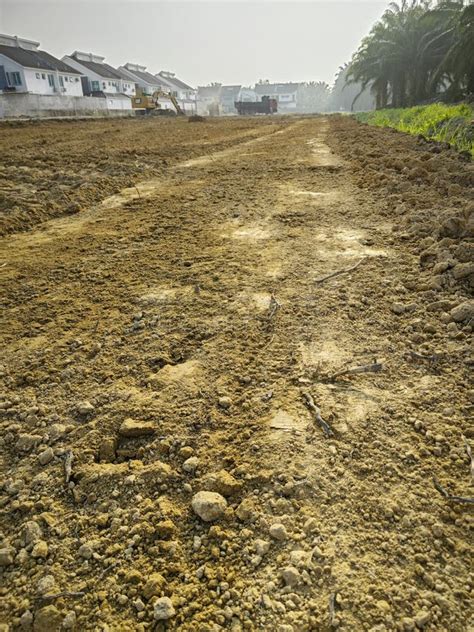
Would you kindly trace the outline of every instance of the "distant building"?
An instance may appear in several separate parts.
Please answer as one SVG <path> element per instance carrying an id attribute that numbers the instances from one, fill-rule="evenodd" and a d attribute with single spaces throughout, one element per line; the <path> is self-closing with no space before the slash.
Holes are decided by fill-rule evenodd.
<path id="1" fill-rule="evenodd" d="M 0 93 L 27 93 L 41 95 L 83 96 L 81 73 L 66 63 L 39 49 L 39 42 L 23 39 L 16 36 L 0 35 Z"/>
<path id="2" fill-rule="evenodd" d="M 176 98 L 181 109 L 187 114 L 192 114 L 196 112 L 197 103 L 197 90 L 187 84 L 176 77 L 174 73 L 166 71 L 161 71 L 155 76 L 162 84 L 164 92 L 169 92 Z"/>
<path id="3" fill-rule="evenodd" d="M 255 102 L 258 100 L 257 97 L 255 90 L 246 87 L 242 87 L 239 94 L 239 101 L 246 102 Z"/>
<path id="4" fill-rule="evenodd" d="M 257 95 L 257 99 L 261 101 L 263 96 L 268 96 L 278 101 L 278 112 L 294 112 L 297 108 L 297 98 L 299 83 L 260 83 L 255 85 L 255 91 Z"/>
<path id="5" fill-rule="evenodd" d="M 220 100 L 220 94 L 221 84 L 216 84 L 209 86 L 199 86 L 197 92 L 197 110 L 199 115 L 213 115 L 211 116 L 219 115 L 221 109 Z"/>
<path id="6" fill-rule="evenodd" d="M 241 85 L 222 85 L 220 91 L 219 100 L 220 98 L 221 112 L 223 114 L 236 114 L 235 102 L 240 100 Z"/>
<path id="7" fill-rule="evenodd" d="M 82 81 L 84 94 L 98 95 L 102 93 L 106 95 L 113 95 L 122 94 L 132 98 L 136 93 L 134 81 L 123 73 L 104 62 L 105 57 L 91 53 L 87 53 L 76 51 L 72 55 L 63 57 L 63 61 L 74 68 L 82 74 Z"/>

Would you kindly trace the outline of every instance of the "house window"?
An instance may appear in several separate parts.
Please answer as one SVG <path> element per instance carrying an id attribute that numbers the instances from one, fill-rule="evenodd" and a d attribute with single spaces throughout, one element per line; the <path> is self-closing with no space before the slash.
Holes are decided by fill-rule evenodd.
<path id="1" fill-rule="evenodd" d="M 79 82 L 79 78 L 77 76 L 75 79 L 75 82 Z"/>
<path id="2" fill-rule="evenodd" d="M 64 80 L 62 76 L 59 76 L 59 83 L 61 87 L 64 87 Z"/>
<path id="3" fill-rule="evenodd" d="M 46 79 L 46 75 L 45 73 L 41 73 L 41 77 L 44 81 Z"/>
<path id="4" fill-rule="evenodd" d="M 98 81 L 92 81 L 91 83 L 92 91 L 99 91 L 100 88 L 99 83 Z"/>
<path id="5" fill-rule="evenodd" d="M 39 79 L 40 79 L 40 73 L 36 73 L 36 78 Z"/>
<path id="6" fill-rule="evenodd" d="M 22 84 L 21 79 L 21 77 L 19 72 L 7 72 L 6 75 L 9 86 L 19 86 Z"/>
<path id="7" fill-rule="evenodd" d="M 68 80 L 69 82 L 68 77 L 64 77 L 64 81 L 68 82 Z"/>
<path id="8" fill-rule="evenodd" d="M 54 76 L 52 74 L 48 74 L 48 82 L 50 87 L 54 88 Z"/>

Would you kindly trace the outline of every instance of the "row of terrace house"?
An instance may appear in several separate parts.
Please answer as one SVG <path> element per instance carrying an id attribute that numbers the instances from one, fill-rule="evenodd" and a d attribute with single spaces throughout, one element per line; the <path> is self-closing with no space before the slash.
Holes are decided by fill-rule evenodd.
<path id="1" fill-rule="evenodd" d="M 205 115 L 232 115 L 237 113 L 235 106 L 236 101 L 260 101 L 265 97 L 276 99 L 279 113 L 301 112 L 301 83 L 272 83 L 262 80 L 253 87 L 246 87 L 238 84 L 224 85 L 218 83 L 194 89 L 171 72 L 163 70 L 155 74 L 149 71 L 146 66 L 130 62 L 115 68 L 107 63 L 104 57 L 95 53 L 75 51 L 58 59 L 41 49 L 38 42 L 7 35 L 0 35 L 0 117 L 2 117 L 2 106 L 19 103 L 18 99 L 9 99 L 7 95 L 37 95 L 41 97 L 51 97 L 48 102 L 54 102 L 53 111 L 75 109 L 79 98 L 82 107 L 93 111 L 98 98 L 102 100 L 102 110 L 108 113 L 130 113 L 134 110 L 143 112 L 144 103 L 155 105 L 167 110 L 181 109 L 186 114 L 198 113 Z M 36 99 L 33 106 L 40 109 L 48 106 L 47 99 L 40 101 Z M 71 97 L 70 101 L 58 100 L 59 97 Z M 12 107 L 5 109 L 11 113 Z"/>
<path id="2" fill-rule="evenodd" d="M 156 98 L 161 107 L 172 110 L 176 102 L 184 112 L 190 114 L 196 112 L 197 91 L 181 80 L 172 72 L 162 71 L 156 74 L 149 72 L 145 66 L 130 62 L 116 68 L 108 64 L 103 56 L 93 53 L 76 51 L 59 59 L 39 48 L 40 43 L 15 36 L 0 35 L 0 95 L 36 95 L 40 97 L 83 97 L 81 103 L 90 107 L 91 102 L 84 98 L 101 98 L 106 105 L 107 110 L 132 111 L 139 101 L 137 97 L 144 95 Z M 55 100 L 55 110 L 62 110 L 75 107 L 73 101 Z"/>

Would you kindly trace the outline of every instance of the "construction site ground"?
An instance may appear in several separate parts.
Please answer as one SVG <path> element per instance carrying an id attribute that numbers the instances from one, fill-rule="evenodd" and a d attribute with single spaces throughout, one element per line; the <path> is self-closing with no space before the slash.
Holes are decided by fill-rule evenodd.
<path id="1" fill-rule="evenodd" d="M 473 241 L 474 165 L 448 147 L 396 132 L 361 125 L 349 117 L 272 117 L 215 119 L 190 124 L 184 119 L 17 123 L 0 126 L 0 177 L 2 310 L 1 535 L 2 630 L 143 632 L 147 630 L 300 632 L 313 630 L 458 632 L 472 630 L 472 416 Z"/>

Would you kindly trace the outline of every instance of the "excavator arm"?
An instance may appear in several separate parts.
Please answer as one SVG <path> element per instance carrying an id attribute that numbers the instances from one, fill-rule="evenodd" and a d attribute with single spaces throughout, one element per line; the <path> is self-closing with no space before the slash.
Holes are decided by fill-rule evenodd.
<path id="1" fill-rule="evenodd" d="M 169 93 L 161 91 L 155 91 L 152 97 L 154 102 L 157 107 L 159 107 L 159 98 L 165 98 L 171 100 L 174 107 L 177 115 L 185 115 L 177 100 L 175 96 Z"/>

